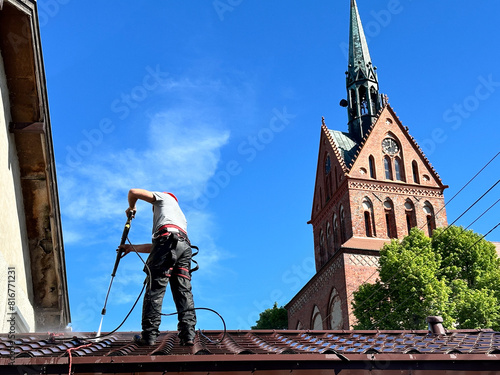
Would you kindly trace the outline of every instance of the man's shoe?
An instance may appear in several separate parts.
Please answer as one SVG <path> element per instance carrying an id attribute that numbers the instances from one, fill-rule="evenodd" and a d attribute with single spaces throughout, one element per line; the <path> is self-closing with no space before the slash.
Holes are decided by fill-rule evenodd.
<path id="1" fill-rule="evenodd" d="M 152 337 L 144 338 L 140 335 L 135 335 L 133 340 L 135 344 L 136 344 L 139 346 L 151 346 L 155 344 L 157 339 Z"/>

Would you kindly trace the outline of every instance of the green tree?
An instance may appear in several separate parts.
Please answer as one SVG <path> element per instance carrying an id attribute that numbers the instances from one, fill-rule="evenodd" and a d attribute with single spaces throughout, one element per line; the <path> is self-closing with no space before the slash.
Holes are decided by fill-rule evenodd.
<path id="1" fill-rule="evenodd" d="M 445 328 L 500 328 L 500 263 L 494 245 L 483 239 L 477 234 L 459 227 L 437 228 L 430 239 L 420 230 L 414 227 L 409 235 L 400 242 L 395 240 L 384 246 L 380 253 L 379 266 L 379 279 L 373 284 L 363 284 L 354 294 L 353 309 L 358 322 L 356 329 L 426 329 L 426 317 L 432 315 L 442 315 Z"/>
<path id="2" fill-rule="evenodd" d="M 278 307 L 275 301 L 273 308 L 266 309 L 264 312 L 260 313 L 259 318 L 256 323 L 256 325 L 251 327 L 251 329 L 288 329 L 288 318 L 286 309 L 283 307 Z"/>

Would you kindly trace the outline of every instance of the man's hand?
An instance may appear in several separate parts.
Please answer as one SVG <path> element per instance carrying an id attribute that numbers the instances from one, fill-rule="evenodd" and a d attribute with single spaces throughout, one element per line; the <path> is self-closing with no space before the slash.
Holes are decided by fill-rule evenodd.
<path id="1" fill-rule="evenodd" d="M 127 218 L 128 218 L 130 213 L 132 214 L 132 218 L 135 218 L 136 210 L 135 208 L 130 208 L 130 207 L 125 211 L 126 213 Z"/>
<path id="2" fill-rule="evenodd" d="M 120 245 L 117 250 L 117 252 L 123 252 L 122 257 L 133 251 L 139 253 L 149 253 L 151 252 L 152 244 L 150 243 L 148 244 L 140 244 L 132 245 L 128 244 Z"/>
<path id="3" fill-rule="evenodd" d="M 117 250 L 117 252 L 121 252 L 122 253 L 121 258 L 122 258 L 126 255 L 132 251 L 133 251 L 133 247 L 132 246 L 128 244 L 123 244 L 125 245 L 120 245 Z"/>

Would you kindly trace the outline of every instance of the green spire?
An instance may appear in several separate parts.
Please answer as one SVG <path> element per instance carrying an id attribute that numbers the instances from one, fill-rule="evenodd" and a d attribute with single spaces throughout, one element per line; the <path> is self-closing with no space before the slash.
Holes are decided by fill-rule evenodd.
<path id="1" fill-rule="evenodd" d="M 378 88 L 378 80 L 376 72 L 376 68 L 372 65 L 371 59 L 366 39 L 357 7 L 356 0 L 350 0 L 350 13 L 349 54 L 348 69 L 346 72 L 346 85 L 348 97 L 348 120 L 349 132 L 351 136 L 355 141 L 360 142 L 376 119 L 378 111 L 382 108 L 382 103 Z"/>
<path id="2" fill-rule="evenodd" d="M 360 17 L 357 5 L 355 0 L 351 0 L 350 24 L 349 47 L 349 73 L 355 73 L 361 68 L 366 78 L 367 74 L 367 65 L 371 65 L 371 59 L 366 39 Z"/>

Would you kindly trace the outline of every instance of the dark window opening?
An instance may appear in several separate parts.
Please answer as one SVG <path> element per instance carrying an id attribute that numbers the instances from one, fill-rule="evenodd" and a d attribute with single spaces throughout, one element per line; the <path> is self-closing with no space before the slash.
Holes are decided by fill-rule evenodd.
<path id="1" fill-rule="evenodd" d="M 407 211 L 406 216 L 407 230 L 408 234 L 409 234 L 412 227 L 411 219 L 409 211 L 408 213 Z"/>
<path id="2" fill-rule="evenodd" d="M 405 213 L 407 229 L 408 235 L 410 232 L 411 228 L 412 228 L 418 225 L 417 224 L 415 208 L 411 200 L 407 199 L 404 205 L 405 209 Z"/>
<path id="3" fill-rule="evenodd" d="M 429 236 L 432 236 L 432 233 L 435 228 L 435 224 L 432 215 L 428 215 L 426 216 L 427 226 Z"/>
<path id="4" fill-rule="evenodd" d="M 404 179 L 403 168 L 402 163 L 400 158 L 396 157 L 395 162 L 395 168 L 396 180 L 400 181 L 404 181 Z"/>
<path id="5" fill-rule="evenodd" d="M 386 212 L 385 217 L 386 219 L 387 235 L 388 238 L 392 238 L 391 231 L 391 226 L 390 213 L 388 212 Z"/>
<path id="6" fill-rule="evenodd" d="M 385 177 L 385 179 L 389 180 L 393 180 L 393 178 L 391 162 L 390 158 L 387 156 L 385 156 L 384 159 Z"/>
<path id="7" fill-rule="evenodd" d="M 375 179 L 376 177 L 375 164 L 373 156 L 370 155 L 369 160 L 369 168 L 370 178 L 371 178 Z"/>
<path id="8" fill-rule="evenodd" d="M 378 96 L 375 89 L 372 87 L 370 90 L 370 98 L 372 110 L 372 114 L 376 114 L 378 109 Z"/>
<path id="9" fill-rule="evenodd" d="M 346 240 L 346 230 L 345 217 L 343 209 L 341 209 L 340 220 L 340 227 L 341 244 L 343 244 Z"/>
<path id="10" fill-rule="evenodd" d="M 412 163 L 413 181 L 414 183 L 419 184 L 420 182 L 419 177 L 418 166 L 416 162 L 417 161 L 413 161 Z"/>
<path id="11" fill-rule="evenodd" d="M 368 113 L 368 105 L 366 89 L 363 85 L 359 89 L 359 94 L 361 106 L 361 115 L 364 115 Z"/>
<path id="12" fill-rule="evenodd" d="M 434 212 L 432 205 L 428 202 L 426 202 L 424 206 L 424 211 L 426 215 L 426 221 L 429 238 L 431 236 L 433 231 L 436 227 Z"/>
<path id="13" fill-rule="evenodd" d="M 365 228 L 366 236 L 369 237 L 373 237 L 372 227 L 371 218 L 370 212 L 366 211 L 364 212 Z"/>
<path id="14" fill-rule="evenodd" d="M 333 218 L 333 252 L 335 252 L 337 248 L 337 243 L 339 239 L 338 228 L 339 230 L 338 224 L 337 217 L 336 213 Z"/>
<path id="15" fill-rule="evenodd" d="M 351 104 L 350 102 L 351 108 L 351 113 L 353 116 L 354 117 L 358 117 L 358 105 L 356 101 L 356 91 L 352 90 L 349 91 L 349 92 L 351 99 Z"/>
<path id="16" fill-rule="evenodd" d="M 387 237 L 390 238 L 397 238 L 397 229 L 396 225 L 394 208 L 392 203 L 390 200 L 386 200 L 384 204 L 385 210 L 385 215 L 387 231 Z"/>

